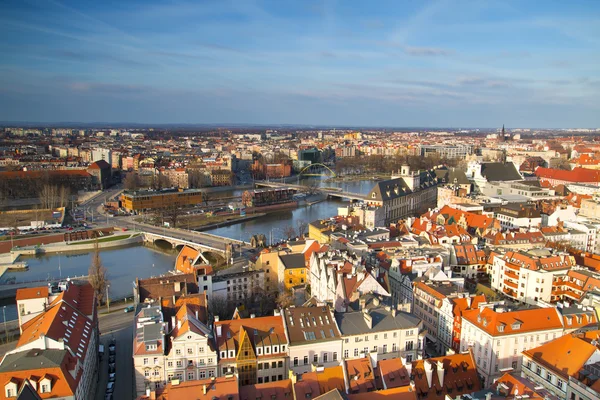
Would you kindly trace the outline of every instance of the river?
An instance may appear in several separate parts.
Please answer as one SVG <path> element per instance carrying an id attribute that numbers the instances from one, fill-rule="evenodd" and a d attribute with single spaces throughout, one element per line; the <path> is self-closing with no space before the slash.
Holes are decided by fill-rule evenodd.
<path id="1" fill-rule="evenodd" d="M 173 269 L 176 254 L 160 251 L 154 248 L 142 246 L 133 246 L 122 248 L 101 250 L 100 254 L 103 264 L 107 271 L 110 282 L 109 297 L 113 299 L 121 299 L 127 296 L 132 296 L 133 290 L 132 285 L 136 277 L 143 278 L 164 274 Z M 69 254 L 21 258 L 29 264 L 29 270 L 21 272 L 8 272 L 3 275 L 0 283 L 3 284 L 14 278 L 18 281 L 24 281 L 42 279 L 53 279 L 66 278 L 70 276 L 76 276 L 87 275 L 91 260 L 92 252 Z M 6 307 L 6 320 L 17 319 L 16 307 L 13 303 Z M 39 285 L 45 285 L 42 281 Z"/>
<path id="2" fill-rule="evenodd" d="M 310 206 L 305 206 L 292 210 L 287 210 L 270 213 L 263 217 L 232 225 L 208 230 L 206 232 L 234 239 L 249 241 L 252 235 L 263 233 L 269 241 L 271 237 L 276 242 L 288 238 L 284 231 L 290 226 L 297 230 L 299 222 L 308 223 L 316 220 L 329 218 L 336 215 L 338 207 L 346 206 L 350 202 L 339 199 L 330 199 Z M 300 183 L 307 185 L 315 183 L 321 187 L 340 187 L 344 191 L 365 194 L 369 193 L 377 181 L 371 180 L 347 181 L 326 181 L 312 177 L 301 179 Z M 219 195 L 226 193 L 233 197 L 238 192 L 240 196 L 242 191 L 220 192 Z"/>

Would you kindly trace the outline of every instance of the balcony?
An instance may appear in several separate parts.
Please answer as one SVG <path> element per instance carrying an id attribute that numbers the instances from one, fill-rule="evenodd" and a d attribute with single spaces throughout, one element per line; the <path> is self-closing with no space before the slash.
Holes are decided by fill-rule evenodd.
<path id="1" fill-rule="evenodd" d="M 515 264 L 509 263 L 505 263 L 505 267 L 510 269 L 512 270 L 519 271 L 521 267 Z"/>
<path id="2" fill-rule="evenodd" d="M 519 275 L 511 270 L 506 270 L 505 272 L 504 270 L 504 275 L 509 278 L 517 280 L 519 279 Z"/>
<path id="3" fill-rule="evenodd" d="M 505 279 L 503 282 L 504 284 L 505 285 L 513 289 L 518 289 L 518 284 L 511 281 Z"/>
<path id="4" fill-rule="evenodd" d="M 511 289 L 507 288 L 503 288 L 503 293 L 508 296 L 513 298 L 517 298 L 517 292 Z"/>

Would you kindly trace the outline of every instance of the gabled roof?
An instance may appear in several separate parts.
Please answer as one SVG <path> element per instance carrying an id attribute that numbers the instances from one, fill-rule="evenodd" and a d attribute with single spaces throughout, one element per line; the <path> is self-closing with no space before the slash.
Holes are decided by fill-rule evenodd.
<path id="1" fill-rule="evenodd" d="M 302 379 L 297 381 L 294 386 L 297 399 L 306 399 L 313 398 L 326 393 L 332 390 L 337 389 L 345 393 L 345 386 L 343 368 L 342 366 L 337 366 L 335 367 L 325 368 L 321 371 L 316 371 L 302 374 Z"/>
<path id="2" fill-rule="evenodd" d="M 501 162 L 487 162 L 481 164 L 481 175 L 485 177 L 489 181 L 512 181 L 519 180 L 523 179 L 512 162 L 503 163 Z"/>
<path id="3" fill-rule="evenodd" d="M 291 400 L 293 396 L 292 391 L 292 381 L 288 379 L 283 380 L 259 384 L 241 386 L 239 390 L 240 392 L 240 400 L 254 400 L 258 399 L 271 400 Z"/>
<path id="4" fill-rule="evenodd" d="M 542 178 L 571 182 L 590 183 L 596 183 L 600 182 L 600 171 L 578 167 L 577 167 L 570 171 L 557 169 L 538 167 L 535 171 L 535 175 Z"/>
<path id="5" fill-rule="evenodd" d="M 393 359 L 382 360 L 378 361 L 378 371 L 382 380 L 387 388 L 392 388 L 406 386 L 410 386 L 411 377 L 406 367 L 402 362 L 402 359 L 392 358 Z"/>
<path id="6" fill-rule="evenodd" d="M 265 316 L 267 317 L 244 318 L 214 322 L 215 338 L 218 351 L 224 351 L 235 350 L 237 354 L 239 347 L 240 333 L 243 329 L 248 333 L 248 337 L 254 348 L 261 346 L 283 345 L 287 344 L 283 323 L 281 316 Z"/>
<path id="7" fill-rule="evenodd" d="M 468 321 L 489 334 L 493 336 L 499 336 L 557 329 L 562 329 L 563 325 L 562 320 L 557 311 L 554 307 L 544 308 L 537 308 L 514 311 L 497 312 L 490 308 L 486 307 L 480 307 L 480 309 L 468 310 L 463 312 L 463 319 Z"/>
<path id="8" fill-rule="evenodd" d="M 600 355 L 598 344 L 592 344 L 591 341 L 597 341 L 600 331 L 589 331 L 584 334 L 568 334 L 560 337 L 535 348 L 525 350 L 523 354 L 551 371 L 555 374 L 559 375 L 566 379 L 575 374 L 585 365 L 596 351 Z"/>
<path id="9" fill-rule="evenodd" d="M 443 400 L 451 387 L 451 396 L 475 392 L 481 389 L 480 381 L 478 377 L 476 364 L 471 352 L 463 353 L 422 360 L 413 361 L 412 369 L 415 385 L 415 391 L 418 397 L 437 400 Z M 432 368 L 431 383 L 427 380 L 426 368 Z M 443 383 L 440 379 L 440 374 L 443 378 Z M 439 369 L 443 367 L 443 373 Z"/>
<path id="10" fill-rule="evenodd" d="M 41 286 L 39 287 L 25 288 L 21 288 L 17 289 L 16 296 L 16 300 L 18 301 L 30 299 L 34 299 L 47 298 L 48 296 L 48 286 Z"/>

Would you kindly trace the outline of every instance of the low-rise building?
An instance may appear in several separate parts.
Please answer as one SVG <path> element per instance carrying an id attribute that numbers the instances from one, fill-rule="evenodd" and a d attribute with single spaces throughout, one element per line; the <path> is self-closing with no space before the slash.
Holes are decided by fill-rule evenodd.
<path id="1" fill-rule="evenodd" d="M 202 203 L 202 191 L 195 189 L 190 189 L 186 190 L 181 189 L 177 190 L 147 191 L 124 192 L 121 196 L 121 203 L 123 208 L 128 212 L 143 212 L 172 207 L 186 207 L 196 205 Z"/>
<path id="2" fill-rule="evenodd" d="M 215 317 L 214 330 L 214 336 L 219 356 L 219 376 L 234 374 L 238 377 L 240 386 L 260 384 L 285 380 L 288 376 L 288 344 L 281 315 L 276 310 L 276 315 L 271 317 L 255 317 L 222 321 Z"/>
<path id="3" fill-rule="evenodd" d="M 534 308 L 515 311 L 510 311 L 504 306 L 498 306 L 493 308 L 480 305 L 479 309 L 462 312 L 461 351 L 465 351 L 471 349 L 477 361 L 477 370 L 485 385 L 489 385 L 494 379 L 499 377 L 509 368 L 517 372 L 521 372 L 522 364 L 522 352 L 529 349 L 534 348 L 563 335 L 563 321 L 561 316 L 554 307 L 546 308 Z"/>
<path id="4" fill-rule="evenodd" d="M 289 368 L 295 373 L 309 372 L 312 365 L 326 367 L 339 365 L 342 354 L 342 342 L 341 335 L 333 314 L 328 306 L 317 306 L 315 307 L 291 307 L 283 310 L 283 315 L 286 334 L 288 341 L 288 352 L 290 363 Z"/>
<path id="5" fill-rule="evenodd" d="M 352 311 L 336 314 L 336 321 L 342 336 L 342 343 L 343 359 L 347 360 L 365 357 L 370 357 L 375 363 L 380 360 L 403 357 L 410 362 L 417 359 L 422 353 L 422 338 L 419 334 L 422 325 L 420 320 L 411 314 L 399 311 L 394 308 L 381 306 L 377 300 L 368 304 L 360 311 Z"/>

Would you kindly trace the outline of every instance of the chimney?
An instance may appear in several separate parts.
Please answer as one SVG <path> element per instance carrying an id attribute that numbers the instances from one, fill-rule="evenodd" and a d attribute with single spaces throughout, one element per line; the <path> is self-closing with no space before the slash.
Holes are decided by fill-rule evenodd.
<path id="1" fill-rule="evenodd" d="M 255 318 L 255 314 L 253 313 L 251 314 L 250 315 L 251 320 L 252 319 Z"/>
<path id="2" fill-rule="evenodd" d="M 181 327 L 181 320 L 178 320 L 177 323 L 177 328 L 180 329 Z"/>
<path id="3" fill-rule="evenodd" d="M 441 387 L 443 387 L 444 381 L 444 374 L 445 372 L 443 362 L 439 361 L 437 361 L 437 370 L 438 380 L 440 384 Z"/>
<path id="4" fill-rule="evenodd" d="M 424 363 L 424 367 L 428 385 L 428 388 L 431 388 L 432 384 L 433 365 L 429 360 L 425 360 Z"/>
<path id="5" fill-rule="evenodd" d="M 150 387 L 146 387 L 146 396 L 149 397 L 150 397 L 151 393 L 151 391 Z"/>
<path id="6" fill-rule="evenodd" d="M 369 311 L 365 312 L 364 311 L 363 315 L 365 322 L 367 325 L 369 330 L 373 329 L 373 325 L 372 318 L 368 312 Z"/>
<path id="7" fill-rule="evenodd" d="M 397 314 L 397 310 L 398 309 L 394 308 L 391 311 L 392 318 L 393 317 L 395 318 Z"/>
<path id="8" fill-rule="evenodd" d="M 405 366 L 409 379 L 412 374 L 412 362 L 405 362 L 407 363 L 403 363 L 403 365 Z"/>
<path id="9" fill-rule="evenodd" d="M 176 318 L 177 317 L 173 316 L 171 318 L 171 329 L 172 331 L 175 327 L 176 323 Z"/>
<path id="10" fill-rule="evenodd" d="M 217 325 L 216 328 L 217 337 L 221 337 L 222 335 L 222 327 L 221 325 Z"/>
<path id="11" fill-rule="evenodd" d="M 363 297 L 362 296 L 359 300 L 359 308 L 363 310 L 366 305 L 366 299 Z"/>
<path id="12" fill-rule="evenodd" d="M 216 315 L 214 317 L 214 322 L 219 322 L 219 317 L 220 316 Z"/>
<path id="13" fill-rule="evenodd" d="M 203 395 L 206 395 L 207 391 L 207 386 L 205 383 L 203 386 Z"/>
<path id="14" fill-rule="evenodd" d="M 181 290 L 181 282 L 174 282 L 174 291 L 176 292 L 180 292 Z"/>
<path id="15" fill-rule="evenodd" d="M 491 400 L 492 398 L 493 393 L 491 392 L 489 392 L 485 394 L 485 400 Z"/>

